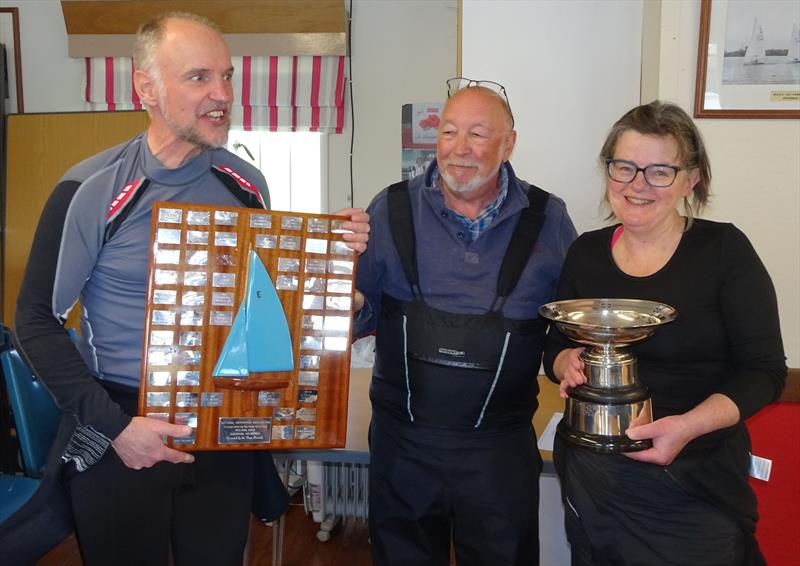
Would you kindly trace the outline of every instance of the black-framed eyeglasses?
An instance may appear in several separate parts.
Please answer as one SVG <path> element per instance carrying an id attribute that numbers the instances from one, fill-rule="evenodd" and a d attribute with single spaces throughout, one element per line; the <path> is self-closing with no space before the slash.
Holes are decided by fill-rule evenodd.
<path id="1" fill-rule="evenodd" d="M 499 95 L 505 100 L 511 120 L 513 129 L 514 123 L 513 113 L 511 112 L 510 103 L 507 93 L 503 85 L 493 81 L 468 79 L 463 77 L 455 77 L 446 81 L 448 89 L 448 99 L 457 92 L 463 89 L 473 87 L 481 87 L 486 88 Z"/>
<path id="2" fill-rule="evenodd" d="M 607 173 L 612 180 L 623 183 L 629 183 L 633 181 L 638 173 L 642 172 L 645 180 L 649 185 L 659 188 L 668 188 L 673 184 L 679 171 L 689 168 L 664 164 L 650 164 L 643 168 L 630 161 L 614 159 L 606 159 Z"/>

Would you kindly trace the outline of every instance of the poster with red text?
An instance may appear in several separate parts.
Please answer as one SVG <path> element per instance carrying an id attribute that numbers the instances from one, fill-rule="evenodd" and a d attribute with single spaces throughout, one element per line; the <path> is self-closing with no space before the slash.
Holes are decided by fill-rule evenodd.
<path id="1" fill-rule="evenodd" d="M 406 180 L 423 173 L 427 167 L 436 156 L 436 144 L 441 113 L 444 105 L 443 103 L 415 103 L 402 105 L 402 148 L 401 179 Z"/>

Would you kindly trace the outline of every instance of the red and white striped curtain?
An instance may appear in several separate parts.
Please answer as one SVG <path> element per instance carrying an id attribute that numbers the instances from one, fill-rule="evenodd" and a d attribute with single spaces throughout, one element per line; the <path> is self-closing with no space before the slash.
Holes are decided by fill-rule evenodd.
<path id="1" fill-rule="evenodd" d="M 86 57 L 84 61 L 83 79 L 82 86 L 83 97 L 89 110 L 98 111 L 139 110 L 143 108 L 138 96 L 133 87 L 133 60 L 129 57 Z"/>
<path id="2" fill-rule="evenodd" d="M 344 122 L 345 81 L 345 56 L 277 56 L 255 57 L 232 57 L 235 72 L 233 81 L 234 101 L 231 116 L 232 126 L 248 130 L 275 131 L 314 131 L 341 134 Z M 83 95 L 89 110 L 111 111 L 141 109 L 142 105 L 132 85 L 133 63 L 131 58 L 117 57 L 85 58 L 83 88 Z"/>

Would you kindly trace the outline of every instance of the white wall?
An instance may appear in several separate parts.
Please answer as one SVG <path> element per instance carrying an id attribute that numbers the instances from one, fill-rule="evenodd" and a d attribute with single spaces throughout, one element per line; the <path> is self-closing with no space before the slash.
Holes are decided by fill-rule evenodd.
<path id="1" fill-rule="evenodd" d="M 18 1 L 0 0 L 0 7 L 18 7 L 20 24 L 20 50 L 22 59 L 24 106 L 26 113 L 80 111 L 86 109 L 80 97 L 81 81 L 81 60 L 69 58 L 67 54 L 67 36 L 59 0 L 32 0 Z"/>
<path id="2" fill-rule="evenodd" d="M 800 120 L 714 119 L 695 119 L 709 149 L 713 176 L 711 205 L 704 216 L 717 220 L 733 222 L 747 234 L 770 273 L 776 288 L 780 310 L 782 333 L 789 367 L 800 367 Z M 678 104 L 688 111 L 693 109 L 700 9 L 699 1 L 662 1 L 661 10 L 661 33 L 658 97 Z"/>
<path id="3" fill-rule="evenodd" d="M 456 74 L 456 36 L 457 14 L 456 0 L 353 0 L 352 71 L 355 119 L 354 172 L 354 205 L 366 207 L 377 192 L 400 179 L 401 139 L 401 106 L 406 103 L 443 101 L 446 97 L 446 80 Z M 351 129 L 348 118 L 343 135 L 329 137 L 329 206 L 332 211 L 349 205 L 349 154 Z"/>
<path id="4" fill-rule="evenodd" d="M 642 18 L 642 0 L 603 1 L 579 0 L 564 2 L 549 0 L 463 0 L 462 74 L 469 78 L 493 80 L 505 85 L 515 118 L 518 141 L 511 162 L 519 176 L 565 199 L 571 216 L 580 232 L 601 226 L 604 214 L 599 210 L 603 181 L 597 163 L 597 156 L 610 126 L 619 116 L 639 102 Z"/>

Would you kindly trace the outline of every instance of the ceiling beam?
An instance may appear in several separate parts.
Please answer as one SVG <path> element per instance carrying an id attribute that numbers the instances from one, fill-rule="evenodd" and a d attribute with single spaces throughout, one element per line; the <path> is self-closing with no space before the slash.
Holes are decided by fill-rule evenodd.
<path id="1" fill-rule="evenodd" d="M 343 0 L 207 0 L 203 1 L 171 0 L 60 0 L 69 39 L 69 56 L 74 57 L 97 56 L 131 56 L 136 31 L 140 25 L 157 14 L 174 11 L 190 12 L 208 18 L 219 26 L 230 46 L 233 55 L 346 55 L 347 16 Z"/>

